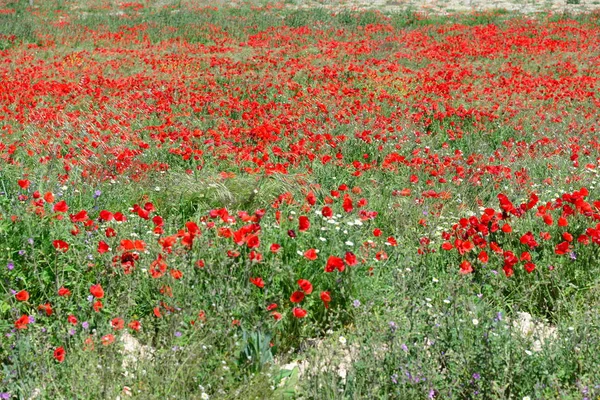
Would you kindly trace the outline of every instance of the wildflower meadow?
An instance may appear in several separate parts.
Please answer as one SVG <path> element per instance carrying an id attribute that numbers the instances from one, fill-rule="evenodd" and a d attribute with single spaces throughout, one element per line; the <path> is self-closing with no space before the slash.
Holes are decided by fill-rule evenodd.
<path id="1" fill-rule="evenodd" d="M 58 0 L 0 0 L 0 399 L 597 399 L 600 395 L 600 11 L 523 14 L 498 10 L 447 14 L 320 6 L 300 7 L 301 1 L 253 2 Z"/>

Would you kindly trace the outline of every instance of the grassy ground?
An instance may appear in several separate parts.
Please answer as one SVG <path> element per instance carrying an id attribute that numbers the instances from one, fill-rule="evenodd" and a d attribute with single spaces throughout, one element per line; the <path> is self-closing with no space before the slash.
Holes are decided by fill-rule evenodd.
<path id="1" fill-rule="evenodd" d="M 598 14 L 521 16 L 499 11 L 451 16 L 288 8 L 277 4 L 207 7 L 184 3 L 46 2 L 31 9 L 26 2 L 5 2 L 0 9 L 0 290 L 0 398 L 362 398 L 594 398 L 600 394 L 598 323 L 598 276 L 600 232 L 598 113 Z"/>

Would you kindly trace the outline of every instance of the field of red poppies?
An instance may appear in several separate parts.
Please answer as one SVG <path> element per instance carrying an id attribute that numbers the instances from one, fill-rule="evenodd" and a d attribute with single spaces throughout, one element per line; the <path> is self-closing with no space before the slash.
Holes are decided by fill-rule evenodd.
<path id="1" fill-rule="evenodd" d="M 160 399 L 428 399 L 590 399 L 600 397 L 600 189 L 600 15 L 517 15 L 498 12 L 444 16 L 295 8 L 284 2 L 216 7 L 195 2 L 135 3 L 52 1 L 33 5 L 19 1 L 0 4 L 0 399 Z"/>

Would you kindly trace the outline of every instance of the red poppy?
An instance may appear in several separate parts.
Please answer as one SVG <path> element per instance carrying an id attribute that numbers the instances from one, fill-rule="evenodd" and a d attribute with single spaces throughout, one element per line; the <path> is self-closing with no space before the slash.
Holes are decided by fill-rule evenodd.
<path id="1" fill-rule="evenodd" d="M 73 325 L 76 325 L 78 321 L 78 320 L 74 315 L 70 315 L 67 317 L 67 321 Z"/>
<path id="2" fill-rule="evenodd" d="M 139 321 L 135 320 L 132 320 L 128 325 L 129 328 L 135 331 L 139 331 L 141 328 L 141 324 Z"/>
<path id="3" fill-rule="evenodd" d="M 567 253 L 569 250 L 569 242 L 565 241 L 562 242 L 556 245 L 555 249 L 555 253 L 559 255 L 563 255 Z"/>
<path id="4" fill-rule="evenodd" d="M 146 247 L 146 243 L 142 240 L 135 240 L 123 239 L 125 240 L 121 240 L 119 250 L 122 251 L 136 251 L 141 252 L 145 251 Z"/>
<path id="5" fill-rule="evenodd" d="M 344 195 L 343 206 L 344 211 L 348 213 L 352 212 L 353 208 L 353 202 L 350 196 L 346 195 Z"/>
<path id="6" fill-rule="evenodd" d="M 272 253 L 276 253 L 281 249 L 281 245 L 275 243 L 270 246 L 270 250 Z"/>
<path id="7" fill-rule="evenodd" d="M 115 338 L 113 334 L 107 334 L 101 338 L 101 341 L 104 346 L 107 346 L 115 342 Z"/>
<path id="8" fill-rule="evenodd" d="M 91 285 L 89 290 L 92 295 L 96 298 L 98 299 L 102 299 L 104 296 L 104 291 L 101 285 L 99 284 L 93 284 L 95 285 Z"/>
<path id="9" fill-rule="evenodd" d="M 321 213 L 323 217 L 329 218 L 333 216 L 333 212 L 331 208 L 327 206 L 323 207 L 323 208 Z"/>
<path id="10" fill-rule="evenodd" d="M 309 219 L 305 216 L 300 216 L 299 219 L 299 231 L 304 232 L 302 231 L 307 231 L 310 227 L 310 223 Z"/>
<path id="11" fill-rule="evenodd" d="M 293 313 L 293 314 L 295 317 L 300 319 L 306 317 L 307 313 L 307 311 L 301 308 L 296 307 L 292 309 Z"/>
<path id="12" fill-rule="evenodd" d="M 60 363 L 61 363 L 64 361 L 66 352 L 65 353 L 65 349 L 61 346 L 61 347 L 56 348 L 53 355 L 56 360 Z"/>
<path id="13" fill-rule="evenodd" d="M 57 251 L 66 252 L 69 248 L 69 244 L 66 242 L 62 240 L 54 240 L 53 242 L 53 246 Z"/>
<path id="14" fill-rule="evenodd" d="M 98 253 L 103 254 L 109 251 L 109 246 L 106 242 L 102 241 L 99 241 L 97 249 Z"/>
<path id="15" fill-rule="evenodd" d="M 27 326 L 30 322 L 29 316 L 27 315 L 23 315 L 16 321 L 15 322 L 15 328 L 20 330 L 28 328 L 27 327 Z"/>
<path id="16" fill-rule="evenodd" d="M 304 252 L 304 257 L 307 259 L 312 261 L 317 259 L 318 255 L 317 251 L 314 249 L 308 249 L 308 250 Z"/>
<path id="17" fill-rule="evenodd" d="M 325 267 L 325 272 L 332 272 L 337 269 L 339 272 L 343 272 L 345 269 L 344 261 L 341 258 L 333 256 L 330 256 L 327 261 L 327 263 Z"/>
<path id="18" fill-rule="evenodd" d="M 534 271 L 536 267 L 534 263 L 530 262 L 527 262 L 524 266 L 525 270 L 529 273 L 533 272 Z"/>
<path id="19" fill-rule="evenodd" d="M 301 279 L 297 282 L 301 289 L 306 295 L 310 295 L 311 294 L 313 290 L 313 286 L 312 285 L 308 280 L 304 279 Z"/>
<path id="20" fill-rule="evenodd" d="M 356 255 L 351 252 L 346 252 L 344 259 L 346 264 L 349 266 L 353 266 L 357 264 L 357 259 Z"/>
<path id="21" fill-rule="evenodd" d="M 325 308 L 329 308 L 329 303 L 330 303 L 332 299 L 331 298 L 330 292 L 326 291 L 324 291 L 320 293 L 320 297 L 324 304 Z"/>
<path id="22" fill-rule="evenodd" d="M 38 310 L 43 311 L 45 312 L 47 316 L 51 316 L 53 312 L 53 311 L 52 307 L 50 303 L 46 303 L 38 306 Z"/>
<path id="23" fill-rule="evenodd" d="M 259 277 L 253 278 L 251 276 L 250 281 L 254 285 L 259 288 L 263 288 L 265 284 L 262 278 Z"/>
<path id="24" fill-rule="evenodd" d="M 305 296 L 304 292 L 300 291 L 296 291 L 291 295 L 290 300 L 293 303 L 299 303 L 303 300 Z"/>
<path id="25" fill-rule="evenodd" d="M 74 215 L 70 215 L 70 218 L 71 222 L 75 223 L 78 222 L 83 222 L 87 220 L 89 218 L 86 210 L 83 210 Z"/>
<path id="26" fill-rule="evenodd" d="M 306 199 L 307 203 L 311 205 L 312 206 L 316 204 L 316 201 L 317 199 L 314 193 L 312 191 L 307 194 Z"/>
<path id="27" fill-rule="evenodd" d="M 19 186 L 23 189 L 27 189 L 30 185 L 30 181 L 26 179 L 22 180 L 18 180 L 17 182 Z"/>
<path id="28" fill-rule="evenodd" d="M 69 209 L 69 208 L 67 204 L 64 200 L 62 200 L 58 202 L 53 206 L 53 211 L 55 212 L 66 213 Z"/>
<path id="29" fill-rule="evenodd" d="M 463 275 L 469 274 L 469 273 L 473 272 L 473 270 L 472 266 L 469 262 L 465 260 L 460 265 L 460 269 L 459 273 Z"/>
<path id="30" fill-rule="evenodd" d="M 568 222 L 566 218 L 562 217 L 560 217 L 558 221 L 558 226 L 563 227 L 564 227 L 568 226 Z"/>
<path id="31" fill-rule="evenodd" d="M 102 220 L 107 222 L 113 220 L 114 218 L 114 214 L 107 210 L 102 210 L 99 214 L 99 218 Z"/>
<path id="32" fill-rule="evenodd" d="M 83 349 L 85 351 L 93 351 L 94 349 L 94 345 L 93 338 L 90 336 L 85 339 Z"/>
<path id="33" fill-rule="evenodd" d="M 53 194 L 54 193 L 48 192 L 44 195 L 44 201 L 47 203 L 53 203 L 55 199 L 55 198 Z"/>
<path id="34" fill-rule="evenodd" d="M 111 321 L 111 326 L 116 330 L 120 330 L 124 328 L 124 320 L 121 318 L 113 318 Z"/>
<path id="35" fill-rule="evenodd" d="M 249 248 L 256 248 L 260 246 L 260 240 L 258 236 L 256 235 L 250 235 L 247 239 L 246 243 Z"/>
<path id="36" fill-rule="evenodd" d="M 276 321 L 278 321 L 282 318 L 282 314 L 278 312 L 272 312 L 271 314 Z"/>
<path id="37" fill-rule="evenodd" d="M 177 280 L 181 279 L 183 275 L 182 271 L 175 269 L 171 269 L 170 271 L 170 275 L 175 279 Z"/>
<path id="38" fill-rule="evenodd" d="M 505 223 L 502 227 L 503 228 L 501 228 L 504 233 L 510 233 L 512 232 L 512 228 L 509 224 Z"/>
<path id="39" fill-rule="evenodd" d="M 269 304 L 266 308 L 267 311 L 271 311 L 277 308 L 279 306 L 275 303 L 270 303 L 272 304 Z"/>
<path id="40" fill-rule="evenodd" d="M 488 262 L 489 258 L 489 257 L 486 251 L 482 250 L 479 254 L 478 256 L 478 260 L 482 263 L 485 264 Z"/>
<path id="41" fill-rule="evenodd" d="M 30 297 L 28 292 L 25 290 L 23 290 L 15 294 L 15 297 L 17 301 L 27 301 L 29 298 Z"/>
<path id="42" fill-rule="evenodd" d="M 103 307 L 103 305 L 101 301 L 97 301 L 93 303 L 93 308 L 95 312 L 99 312 Z"/>

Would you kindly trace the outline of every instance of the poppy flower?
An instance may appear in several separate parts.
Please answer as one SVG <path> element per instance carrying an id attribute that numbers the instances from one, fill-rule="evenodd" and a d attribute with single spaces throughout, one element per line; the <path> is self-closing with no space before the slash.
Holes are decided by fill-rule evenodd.
<path id="1" fill-rule="evenodd" d="M 313 286 L 312 285 L 308 280 L 304 279 L 301 279 L 297 281 L 298 284 L 302 290 L 306 295 L 310 295 L 311 294 L 313 290 Z"/>
<path id="2" fill-rule="evenodd" d="M 258 236 L 256 235 L 250 235 L 247 239 L 246 244 L 248 248 L 256 248 L 260 246 L 260 240 Z"/>
<path id="3" fill-rule="evenodd" d="M 74 315 L 70 315 L 67 317 L 67 321 L 73 325 L 76 325 L 78 321 L 78 320 Z"/>
<path id="4" fill-rule="evenodd" d="M 333 256 L 330 256 L 327 261 L 325 268 L 325 272 L 332 272 L 337 269 L 339 272 L 343 272 L 345 269 L 344 261 L 341 258 Z"/>
<path id="5" fill-rule="evenodd" d="M 463 275 L 469 274 L 469 273 L 473 272 L 472 264 L 465 260 L 460 265 L 460 269 L 459 273 Z"/>
<path id="6" fill-rule="evenodd" d="M 525 270 L 529 273 L 533 272 L 535 269 L 535 264 L 531 262 L 527 262 L 524 266 Z"/>
<path id="7" fill-rule="evenodd" d="M 177 280 L 181 279 L 183 276 L 183 275 L 182 271 L 175 269 L 171 269 L 169 272 L 172 277 Z"/>
<path id="8" fill-rule="evenodd" d="M 30 181 L 26 179 L 22 179 L 24 180 L 18 180 L 17 182 L 19 186 L 23 189 L 27 189 L 30 185 Z"/>
<path id="9" fill-rule="evenodd" d="M 83 349 L 85 351 L 93 351 L 94 349 L 94 342 L 92 337 L 90 336 L 85 339 Z"/>
<path id="10" fill-rule="evenodd" d="M 272 253 L 276 253 L 281 249 L 281 245 L 275 243 L 270 246 L 270 250 Z"/>
<path id="11" fill-rule="evenodd" d="M 328 218 L 332 217 L 333 216 L 333 212 L 331 208 L 327 206 L 326 206 L 322 209 L 321 213 L 323 217 Z"/>
<path id="12" fill-rule="evenodd" d="M 560 217 L 558 221 L 558 226 L 563 227 L 564 227 L 568 226 L 568 222 L 566 218 L 562 217 Z"/>
<path id="13" fill-rule="evenodd" d="M 97 301 L 93 303 L 93 308 L 95 312 L 99 312 L 103 307 L 103 305 L 101 301 Z"/>
<path id="14" fill-rule="evenodd" d="M 272 304 L 269 304 L 266 308 L 267 311 L 271 311 L 277 308 L 279 306 L 275 303 L 270 303 Z"/>
<path id="15" fill-rule="evenodd" d="M 101 341 L 104 346 L 107 346 L 115 342 L 115 338 L 113 334 L 107 334 L 101 338 Z"/>
<path id="16" fill-rule="evenodd" d="M 282 318 L 282 314 L 278 312 L 275 312 L 275 311 L 271 313 L 272 317 L 277 321 L 278 321 Z"/>
<path id="17" fill-rule="evenodd" d="M 318 255 L 317 251 L 314 249 L 308 249 L 308 250 L 304 252 L 304 257 L 309 260 L 313 261 L 317 259 Z"/>
<path id="18" fill-rule="evenodd" d="M 326 291 L 324 291 L 320 293 L 320 297 L 324 304 L 325 308 L 329 308 L 329 303 L 330 303 L 332 299 L 331 298 L 330 292 Z"/>
<path id="19" fill-rule="evenodd" d="M 15 328 L 20 330 L 28 328 L 27 327 L 27 326 L 30 322 L 29 316 L 27 315 L 23 315 L 16 321 L 15 322 Z"/>
<path id="20" fill-rule="evenodd" d="M 53 314 L 53 310 L 51 305 L 50 303 L 46 303 L 38 306 L 38 310 L 43 311 L 45 312 L 47 316 L 51 316 Z"/>
<path id="21" fill-rule="evenodd" d="M 96 298 L 98 299 L 102 299 L 104 296 L 104 291 L 101 285 L 99 284 L 93 284 L 95 285 L 91 285 L 89 290 L 92 295 Z"/>
<path id="22" fill-rule="evenodd" d="M 53 355 L 55 359 L 56 360 L 60 363 L 62 363 L 64 361 L 66 352 L 65 353 L 65 349 L 61 346 L 61 347 L 56 348 Z"/>
<path id="23" fill-rule="evenodd" d="M 565 241 L 562 242 L 556 245 L 555 249 L 555 253 L 559 255 L 563 255 L 567 253 L 569 249 L 569 242 Z"/>
<path id="24" fill-rule="evenodd" d="M 120 330 L 124 328 L 124 320 L 121 318 L 113 318 L 111 321 L 111 326 L 116 330 Z"/>
<path id="25" fill-rule="evenodd" d="M 64 200 L 62 200 L 53 205 L 53 210 L 54 212 L 65 213 L 69 210 L 69 208 L 67 204 Z"/>
<path id="26" fill-rule="evenodd" d="M 109 246 L 106 242 L 102 241 L 101 240 L 98 244 L 97 250 L 99 254 L 103 254 L 109 251 Z"/>
<path id="27" fill-rule="evenodd" d="M 29 298 L 30 297 L 28 292 L 25 290 L 21 290 L 21 291 L 15 294 L 15 299 L 18 301 L 27 301 Z"/>
<path id="28" fill-rule="evenodd" d="M 251 276 L 250 281 L 250 282 L 256 286 L 256 287 L 260 288 L 264 288 L 265 283 L 264 283 L 263 279 L 259 277 L 253 278 Z"/>
<path id="29" fill-rule="evenodd" d="M 66 252 L 69 248 L 69 244 L 66 242 L 62 240 L 54 240 L 53 243 L 53 247 L 58 251 L 62 252 Z"/>
<path id="30" fill-rule="evenodd" d="M 128 325 L 129 328 L 135 331 L 140 331 L 141 327 L 141 323 L 139 321 L 135 320 L 132 320 Z"/>
<path id="31" fill-rule="evenodd" d="M 357 263 L 357 258 L 355 254 L 351 252 L 346 252 L 344 259 L 345 263 L 349 266 L 355 266 L 358 262 Z"/>
<path id="32" fill-rule="evenodd" d="M 50 192 L 47 192 L 43 197 L 45 202 L 48 203 L 53 203 L 55 199 L 54 194 Z"/>
<path id="33" fill-rule="evenodd" d="M 86 210 L 83 210 L 75 214 L 70 215 L 70 218 L 71 222 L 75 223 L 78 222 L 82 222 L 86 221 L 89 217 Z"/>
<path id="34" fill-rule="evenodd" d="M 350 196 L 346 195 L 344 197 L 343 204 L 343 208 L 346 213 L 348 213 L 352 212 L 353 208 L 353 202 Z"/>
<path id="35" fill-rule="evenodd" d="M 99 218 L 104 221 L 107 222 L 108 222 L 114 219 L 114 214 L 107 210 L 102 210 L 99 214 Z"/>
<path id="36" fill-rule="evenodd" d="M 300 319 L 306 317 L 307 313 L 307 311 L 301 308 L 296 307 L 292 309 L 294 317 L 295 317 Z"/>
<path id="37" fill-rule="evenodd" d="M 485 264 L 488 262 L 489 258 L 489 257 L 486 251 L 482 250 L 479 254 L 478 256 L 478 260 L 482 263 Z"/>
<path id="38" fill-rule="evenodd" d="M 300 291 L 296 291 L 291 295 L 290 300 L 293 303 L 299 303 L 303 300 L 305 296 L 304 292 Z"/>
<path id="39" fill-rule="evenodd" d="M 305 216 L 300 216 L 299 219 L 299 231 L 303 232 L 308 230 L 310 227 L 310 223 L 309 219 Z"/>

